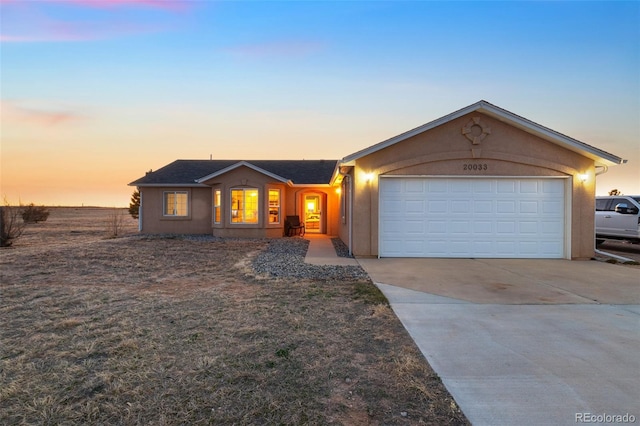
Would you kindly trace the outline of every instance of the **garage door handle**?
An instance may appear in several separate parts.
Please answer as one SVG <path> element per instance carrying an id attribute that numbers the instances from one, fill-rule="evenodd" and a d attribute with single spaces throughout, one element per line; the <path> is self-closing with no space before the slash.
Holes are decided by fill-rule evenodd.
<path id="1" fill-rule="evenodd" d="M 603 217 L 607 218 L 611 218 L 613 216 L 607 215 Z"/>

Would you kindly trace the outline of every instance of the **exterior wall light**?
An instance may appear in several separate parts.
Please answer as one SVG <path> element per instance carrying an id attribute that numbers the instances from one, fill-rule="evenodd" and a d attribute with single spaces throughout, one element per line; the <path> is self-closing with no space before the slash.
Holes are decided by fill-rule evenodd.
<path id="1" fill-rule="evenodd" d="M 364 177 L 365 177 L 366 182 L 371 182 L 373 180 L 374 176 L 374 174 L 372 173 L 365 173 Z"/>
<path id="2" fill-rule="evenodd" d="M 577 176 L 580 181 L 584 183 L 588 180 L 588 174 L 586 173 L 581 173 L 583 174 L 578 174 Z"/>

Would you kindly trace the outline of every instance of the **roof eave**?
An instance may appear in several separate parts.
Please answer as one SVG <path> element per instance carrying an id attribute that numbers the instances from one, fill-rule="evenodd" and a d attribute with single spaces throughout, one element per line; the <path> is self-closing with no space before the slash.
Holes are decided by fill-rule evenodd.
<path id="1" fill-rule="evenodd" d="M 340 161 L 340 165 L 354 165 L 356 160 L 434 128 L 473 112 L 480 112 L 485 114 L 535 135 L 592 159 L 598 164 L 607 165 L 615 165 L 622 164 L 626 161 L 621 158 L 545 127 L 525 118 L 498 107 L 486 101 L 482 100 L 473 104 L 413 129 L 345 157 Z"/>
<path id="2" fill-rule="evenodd" d="M 309 188 L 313 187 L 318 188 L 316 187 L 324 188 L 328 188 L 332 186 L 330 183 L 307 184 L 296 184 L 294 183 L 290 186 L 294 187 L 305 188 Z"/>
<path id="3" fill-rule="evenodd" d="M 541 125 L 511 112 L 498 107 L 485 101 L 481 101 L 477 111 L 483 113 L 541 138 L 557 144 L 567 149 L 585 156 L 593 160 L 598 164 L 607 165 L 607 166 L 623 164 L 626 161 L 619 157 L 575 139 Z"/>
<path id="4" fill-rule="evenodd" d="M 208 187 L 207 185 L 198 183 L 137 183 L 133 182 L 128 184 L 128 186 L 145 187 L 195 187 L 204 188 Z"/>
<path id="5" fill-rule="evenodd" d="M 196 180 L 197 183 L 202 183 L 240 167 L 244 166 L 254 170 L 262 174 L 266 175 L 279 181 L 291 185 L 292 181 L 281 176 L 275 174 L 256 166 L 249 162 L 243 160 L 230 166 Z"/>

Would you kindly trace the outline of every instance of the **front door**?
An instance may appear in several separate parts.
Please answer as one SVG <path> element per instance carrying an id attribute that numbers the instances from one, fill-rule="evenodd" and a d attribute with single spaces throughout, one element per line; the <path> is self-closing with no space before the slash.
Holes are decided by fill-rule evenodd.
<path id="1" fill-rule="evenodd" d="M 321 232 L 322 215 L 321 200 L 321 196 L 316 194 L 309 194 L 304 196 L 304 208 L 305 216 L 304 214 L 305 228 L 306 232 L 315 233 Z"/>

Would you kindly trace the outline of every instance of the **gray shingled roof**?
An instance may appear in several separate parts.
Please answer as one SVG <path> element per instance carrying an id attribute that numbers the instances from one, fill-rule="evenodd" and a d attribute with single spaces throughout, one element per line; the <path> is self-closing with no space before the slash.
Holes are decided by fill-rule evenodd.
<path id="1" fill-rule="evenodd" d="M 242 160 L 177 160 L 130 183 L 133 186 L 158 185 L 196 185 L 196 180 L 217 172 L 238 163 Z M 244 160 L 249 163 L 259 168 L 291 181 L 295 184 L 329 184 L 338 160 L 256 160 L 252 161 Z"/>

